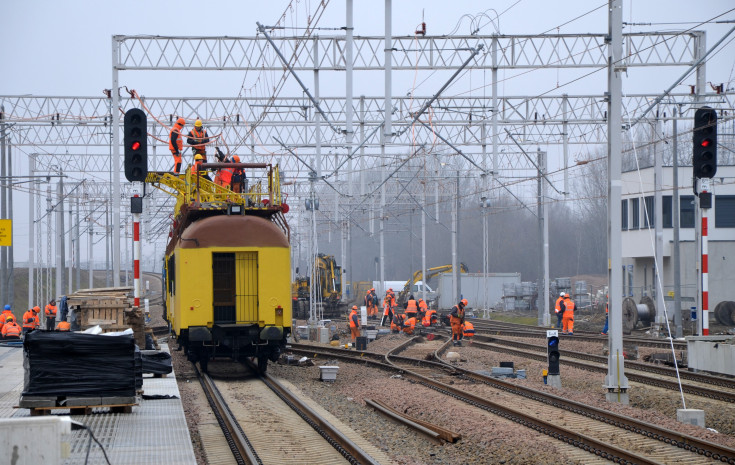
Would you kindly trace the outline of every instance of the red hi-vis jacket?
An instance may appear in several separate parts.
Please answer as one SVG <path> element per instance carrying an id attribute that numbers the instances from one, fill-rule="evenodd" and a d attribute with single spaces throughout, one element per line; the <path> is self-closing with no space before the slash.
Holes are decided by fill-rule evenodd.
<path id="1" fill-rule="evenodd" d="M 183 149 L 183 141 L 181 133 L 182 126 L 176 123 L 172 128 L 169 134 L 169 149 L 175 156 L 180 157 Z"/>

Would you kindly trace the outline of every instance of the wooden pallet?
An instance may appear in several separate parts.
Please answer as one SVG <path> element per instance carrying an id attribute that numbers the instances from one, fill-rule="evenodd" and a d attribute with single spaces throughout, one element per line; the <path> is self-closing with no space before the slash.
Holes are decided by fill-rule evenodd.
<path id="1" fill-rule="evenodd" d="M 30 411 L 31 416 L 41 416 L 50 415 L 52 410 L 56 410 L 63 409 L 70 410 L 70 415 L 88 415 L 92 413 L 93 409 L 97 409 L 106 408 L 110 409 L 110 413 L 125 413 L 127 414 L 132 413 L 132 407 L 140 404 L 134 403 L 132 404 L 116 404 L 102 405 L 80 406 L 75 406 L 35 407 L 27 407 Z"/>

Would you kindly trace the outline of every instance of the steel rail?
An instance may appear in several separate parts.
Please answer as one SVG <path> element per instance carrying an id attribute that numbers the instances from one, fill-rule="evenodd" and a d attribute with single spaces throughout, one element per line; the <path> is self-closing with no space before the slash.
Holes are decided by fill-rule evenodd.
<path id="1" fill-rule="evenodd" d="M 238 464 L 247 465 L 263 464 L 229 408 L 226 402 L 210 377 L 206 374 L 199 371 L 195 365 L 193 365 L 206 397 L 221 428 L 235 459 Z"/>
<path id="2" fill-rule="evenodd" d="M 356 363 L 362 363 L 388 371 L 397 371 L 409 377 L 420 376 L 385 361 L 387 357 L 419 365 L 429 366 L 453 372 L 505 391 L 531 399 L 556 406 L 584 416 L 590 417 L 635 433 L 664 442 L 706 457 L 725 463 L 735 464 L 735 450 L 691 436 L 621 415 L 576 402 L 548 393 L 479 374 L 439 361 L 430 361 L 364 351 L 356 352 L 342 349 L 320 348 L 303 344 L 294 344 L 292 349 L 297 352 L 314 356 L 321 355 L 331 358 L 336 358 Z M 398 353 L 414 343 L 412 338 L 391 351 Z M 449 340 L 445 345 L 435 351 L 435 357 L 440 360 L 440 353 L 448 348 Z M 452 389 L 452 387 L 436 381 L 444 389 Z M 637 460 L 632 463 L 643 463 Z"/>

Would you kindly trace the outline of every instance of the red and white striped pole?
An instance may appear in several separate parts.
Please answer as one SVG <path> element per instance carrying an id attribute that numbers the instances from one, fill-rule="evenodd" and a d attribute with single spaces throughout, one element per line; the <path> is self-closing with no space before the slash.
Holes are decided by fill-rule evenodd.
<path id="1" fill-rule="evenodd" d="M 702 221 L 701 226 L 702 234 L 702 335 L 705 336 L 709 335 L 708 320 L 708 268 L 708 222 L 707 213 L 708 209 L 701 209 L 702 213 Z"/>
<path id="2" fill-rule="evenodd" d="M 702 306 L 702 336 L 709 336 L 709 322 L 708 311 L 709 307 L 708 300 L 708 220 L 707 213 L 711 205 L 710 182 L 710 178 L 700 178 L 700 191 L 701 223 L 701 239 L 702 285 L 702 294 L 701 298 Z"/>
<path id="3" fill-rule="evenodd" d="M 140 231 L 140 213 L 133 213 L 133 235 L 134 245 L 133 249 L 134 261 L 134 306 L 140 308 L 140 258 L 141 254 Z M 133 197 L 139 197 L 137 194 Z"/>

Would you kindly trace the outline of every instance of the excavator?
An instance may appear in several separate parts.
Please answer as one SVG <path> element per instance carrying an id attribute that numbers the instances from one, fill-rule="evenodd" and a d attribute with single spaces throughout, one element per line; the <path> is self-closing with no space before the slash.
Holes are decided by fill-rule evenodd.
<path id="1" fill-rule="evenodd" d="M 324 318 L 342 316 L 346 308 L 346 303 L 342 301 L 342 268 L 336 264 L 335 256 L 318 253 L 315 259 L 314 269 L 317 283 L 316 292 L 317 305 L 322 309 Z M 295 318 L 308 318 L 309 314 L 311 285 L 310 278 L 298 275 L 292 285 L 293 314 Z"/>
<path id="2" fill-rule="evenodd" d="M 453 271 L 453 265 L 449 264 L 426 269 L 426 275 L 424 278 L 422 269 L 415 271 L 411 279 L 406 282 L 403 288 L 396 297 L 396 302 L 399 307 L 402 307 L 410 295 L 413 285 L 420 281 L 426 282 L 440 273 L 449 272 Z M 460 263 L 460 272 L 464 273 L 468 273 L 468 268 L 464 263 Z M 419 295 L 414 296 L 418 299 Z"/>

